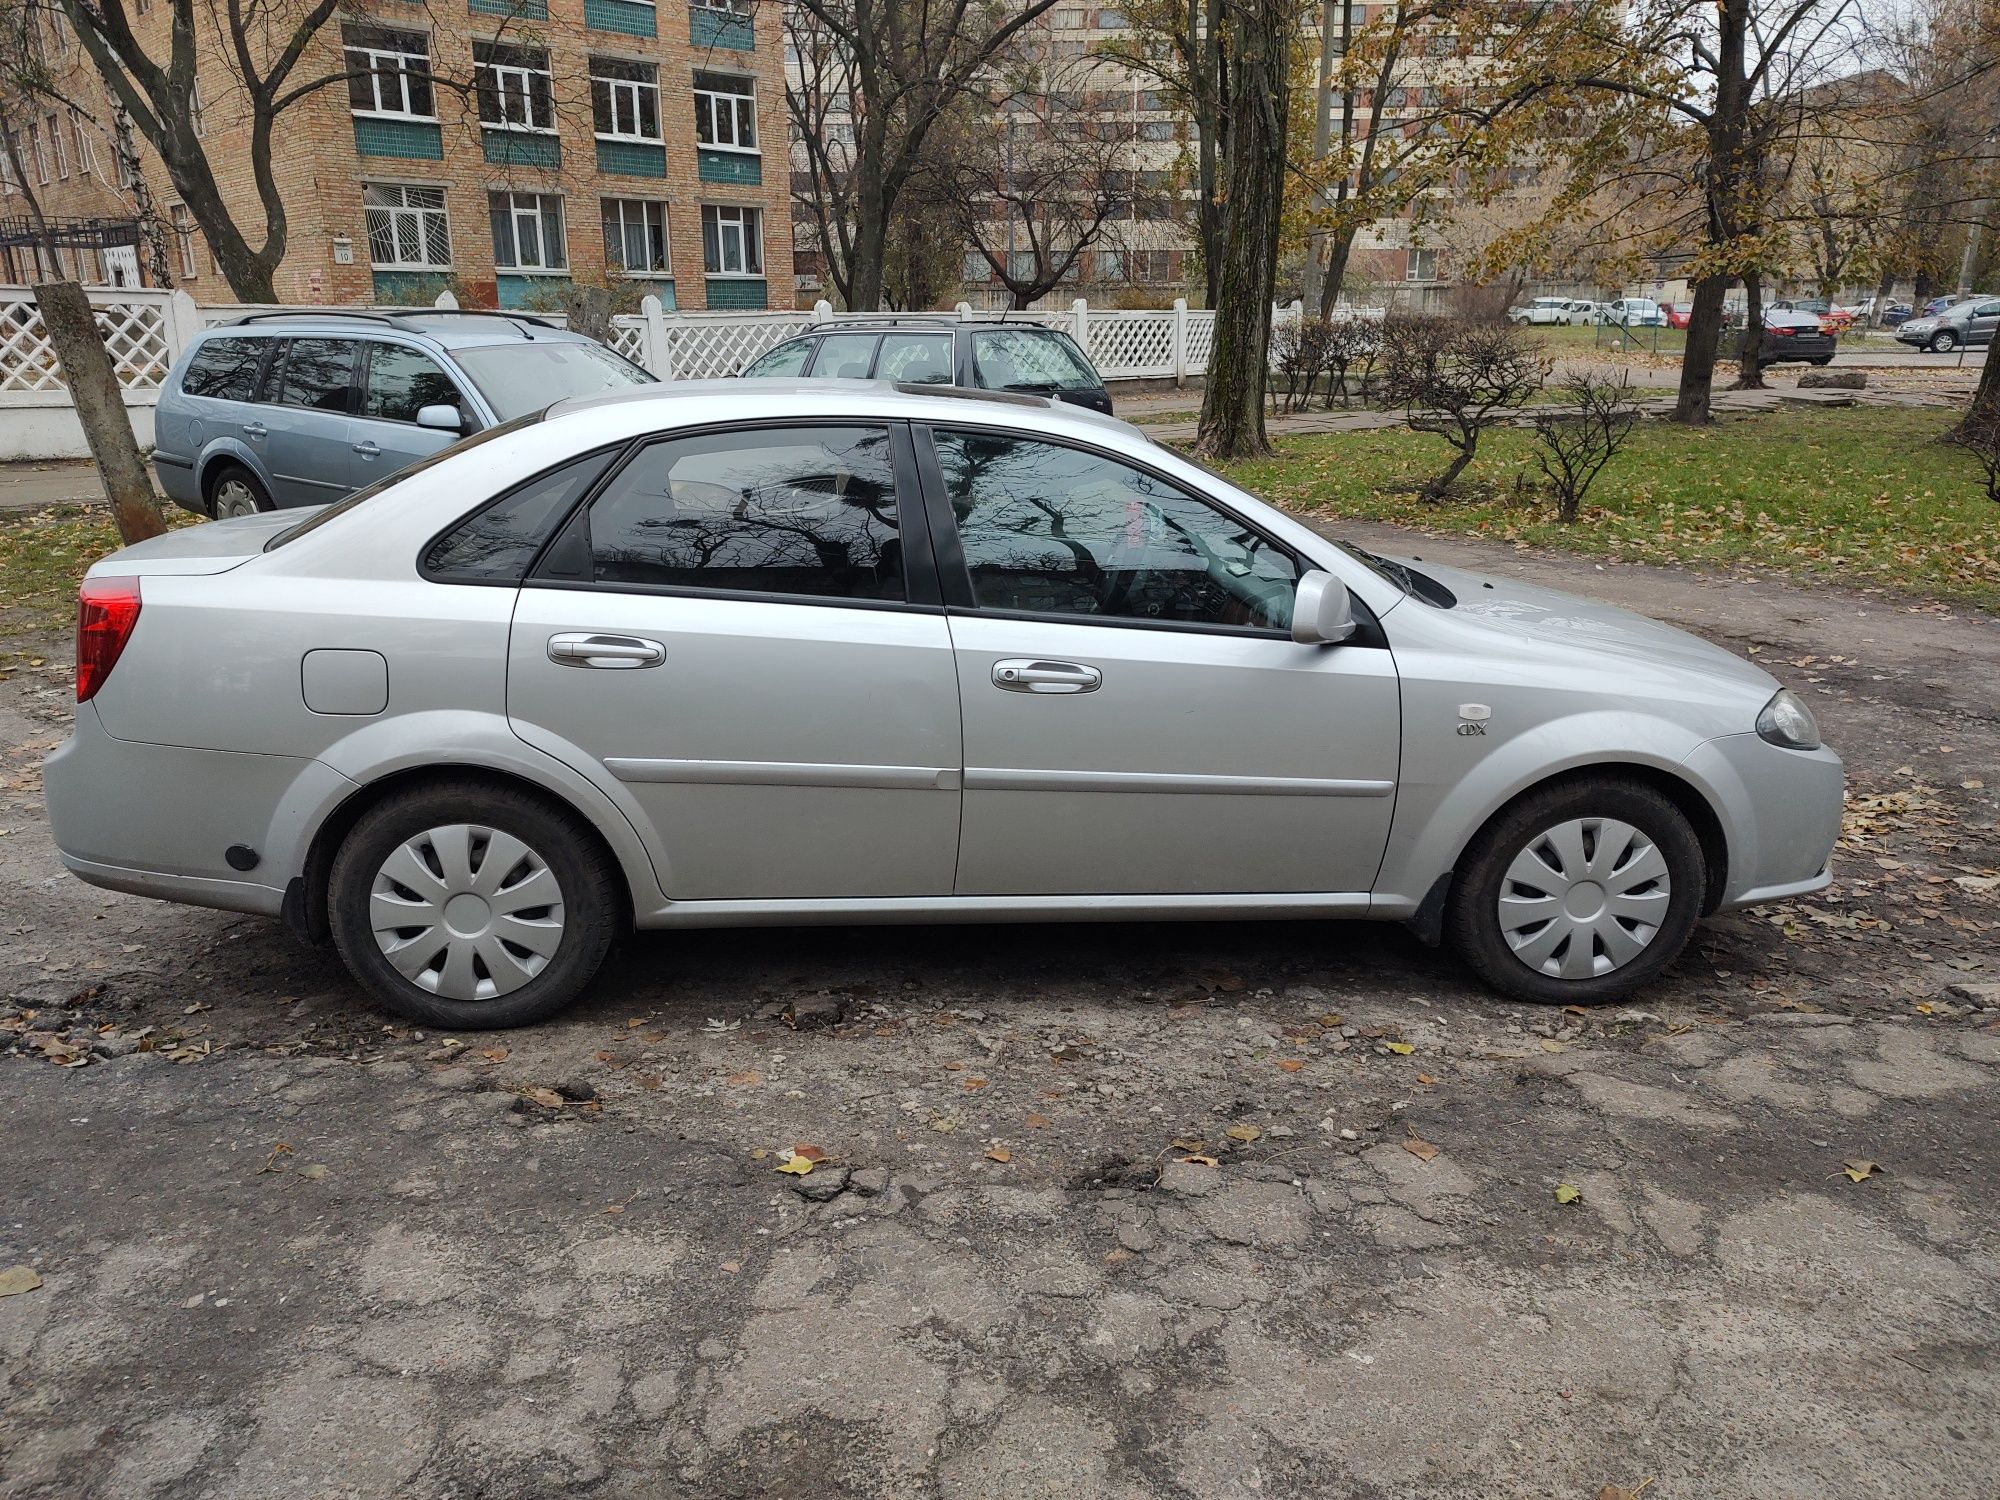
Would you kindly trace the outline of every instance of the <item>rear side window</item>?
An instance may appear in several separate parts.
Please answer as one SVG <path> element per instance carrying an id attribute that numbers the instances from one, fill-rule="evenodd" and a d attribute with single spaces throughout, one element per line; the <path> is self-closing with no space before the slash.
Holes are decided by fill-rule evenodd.
<path id="1" fill-rule="evenodd" d="M 879 426 L 826 426 L 739 431 L 651 443 L 617 474 L 591 506 L 587 517 L 591 578 L 599 584 L 703 589 L 830 598 L 901 601 L 907 598 L 890 433 Z"/>
<path id="2" fill-rule="evenodd" d="M 255 398 L 258 372 L 267 343 L 263 340 L 240 338 L 213 338 L 203 343 L 192 358 L 183 376 L 182 389 L 185 395 L 250 402 Z"/>
<path id="3" fill-rule="evenodd" d="M 354 340 L 300 338 L 291 341 L 275 399 L 278 404 L 346 415 L 350 410 L 353 370 L 359 346 Z"/>
<path id="4" fill-rule="evenodd" d="M 422 572 L 440 582 L 520 584 L 543 545 L 576 503 L 607 470 L 620 451 L 614 449 L 584 456 L 536 477 L 487 505 L 433 542 L 422 557 Z"/>
<path id="5" fill-rule="evenodd" d="M 884 336 L 876 371 L 878 378 L 909 384 L 950 384 L 952 379 L 951 334 L 892 333 Z"/>
<path id="6" fill-rule="evenodd" d="M 393 344 L 373 343 L 363 392 L 362 415 L 370 418 L 415 423 L 419 411 L 432 404 L 463 408 L 463 399 L 455 384 L 432 359 L 415 350 Z"/>
<path id="7" fill-rule="evenodd" d="M 819 378 L 869 378 L 879 334 L 834 334 L 822 338 L 812 374 Z"/>
<path id="8" fill-rule="evenodd" d="M 745 377 L 771 377 L 797 375 L 803 371 L 813 347 L 811 340 L 799 340 L 780 345 L 754 362 L 742 372 Z"/>

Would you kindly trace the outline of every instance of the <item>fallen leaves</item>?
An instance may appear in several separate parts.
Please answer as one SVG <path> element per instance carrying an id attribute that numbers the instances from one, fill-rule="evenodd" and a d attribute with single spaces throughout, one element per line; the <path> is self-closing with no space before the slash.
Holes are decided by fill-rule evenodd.
<path id="1" fill-rule="evenodd" d="M 815 1162 L 803 1156 L 795 1153 L 779 1164 L 775 1170 L 780 1173 L 798 1176 L 809 1175 L 814 1168 Z"/>
<path id="2" fill-rule="evenodd" d="M 1412 1133 L 1402 1143 L 1405 1150 L 1419 1159 L 1427 1163 L 1442 1153 L 1440 1147 Z"/>
<path id="3" fill-rule="evenodd" d="M 1224 1133 L 1231 1139 L 1245 1144 L 1249 1144 L 1261 1139 L 1264 1133 L 1260 1127 L 1245 1122 L 1228 1126 Z"/>
<path id="4" fill-rule="evenodd" d="M 1003 1145 L 996 1145 L 989 1148 L 985 1154 L 987 1159 L 1002 1164 L 1008 1163 L 1011 1159 L 1011 1149 Z"/>
<path id="5" fill-rule="evenodd" d="M 1595 1500 L 1638 1500 L 1640 1493 L 1653 1483 L 1653 1479 L 1649 1477 L 1630 1489 L 1614 1484 L 1607 1484 L 1601 1487 Z"/>
<path id="6" fill-rule="evenodd" d="M 1296 1073 L 1302 1070 L 1304 1066 L 1303 1060 L 1295 1058 L 1286 1058 L 1278 1060 L 1277 1065 L 1279 1070 L 1289 1073 Z"/>
<path id="7" fill-rule="evenodd" d="M 1401 1041 L 1391 1041 L 1384 1044 L 1389 1051 L 1396 1054 L 1405 1056 L 1413 1054 L 1415 1049 L 1413 1044 Z"/>
<path id="8" fill-rule="evenodd" d="M 520 1096 L 544 1108 L 552 1110 L 561 1110 L 566 1102 L 562 1095 L 552 1088 L 541 1086 L 533 1086 L 520 1091 Z"/>
<path id="9" fill-rule="evenodd" d="M 1852 1183 L 1859 1183 L 1870 1180 L 1880 1169 L 1877 1163 L 1864 1159 L 1844 1160 L 1839 1175 L 1845 1175 Z"/>
<path id="10" fill-rule="evenodd" d="M 1552 1038 L 1541 1038 L 1539 1045 L 1543 1051 L 1553 1054 L 1559 1054 L 1568 1051 L 1566 1044 Z"/>
<path id="11" fill-rule="evenodd" d="M 1028 1128 L 1047 1128 L 1051 1122 L 1047 1117 L 1035 1112 L 1030 1112 L 1025 1116 L 1024 1123 Z"/>
<path id="12" fill-rule="evenodd" d="M 43 1282 L 37 1272 L 27 1265 L 17 1264 L 0 1271 L 0 1297 L 9 1297 L 33 1291 L 43 1286 Z"/>
<path id="13" fill-rule="evenodd" d="M 1577 1202 L 1582 1196 L 1581 1190 L 1573 1185 L 1566 1183 L 1558 1183 L 1554 1189 L 1554 1197 L 1556 1202 L 1561 1205 L 1568 1205 Z"/>

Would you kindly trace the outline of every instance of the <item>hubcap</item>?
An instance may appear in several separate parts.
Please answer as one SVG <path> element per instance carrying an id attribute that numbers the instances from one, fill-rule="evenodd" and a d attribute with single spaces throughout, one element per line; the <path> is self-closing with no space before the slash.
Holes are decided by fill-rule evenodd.
<path id="1" fill-rule="evenodd" d="M 1639 956 L 1658 933 L 1671 904 L 1671 884 L 1666 862 L 1654 843 L 1632 825 L 1612 819 L 1583 818 L 1562 823 L 1539 834 L 1519 852 L 1506 872 L 1497 905 L 1500 929 L 1514 955 L 1531 968 L 1555 978 L 1586 979 L 1617 971 Z"/>
<path id="2" fill-rule="evenodd" d="M 491 1000 L 525 985 L 545 968 L 560 946 L 564 930 L 562 892 L 553 872 L 539 854 L 512 834 L 479 825 L 459 824 L 435 827 L 401 844 L 380 866 L 372 886 L 369 921 L 379 948 L 395 968 L 413 983 L 447 1000 Z"/>
<path id="3" fill-rule="evenodd" d="M 244 481 L 237 479 L 226 479 L 217 488 L 215 498 L 215 510 L 218 518 L 230 518 L 256 514 L 259 510 L 255 495 Z"/>

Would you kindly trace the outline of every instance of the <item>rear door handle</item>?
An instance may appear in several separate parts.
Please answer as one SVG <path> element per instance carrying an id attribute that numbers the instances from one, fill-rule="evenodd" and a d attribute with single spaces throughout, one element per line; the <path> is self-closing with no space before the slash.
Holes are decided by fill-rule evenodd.
<path id="1" fill-rule="evenodd" d="M 547 654 L 557 664 L 574 667 L 604 669 L 635 669 L 656 666 L 665 661 L 665 648 L 660 642 L 638 637 L 580 632 L 554 634 L 548 641 Z"/>
<path id="2" fill-rule="evenodd" d="M 365 440 L 354 445 L 352 451 L 361 456 L 372 459 L 380 453 L 379 446 L 372 440 Z"/>
<path id="3" fill-rule="evenodd" d="M 1084 664 L 1028 659 L 1004 659 L 996 662 L 992 669 L 992 681 L 996 687 L 1009 691 L 1042 694 L 1071 694 L 1095 691 L 1101 685 L 1102 675 L 1098 669 Z"/>
<path id="4" fill-rule="evenodd" d="M 243 424 L 242 430 L 248 437 L 259 438 L 266 436 L 268 430 L 260 420 Z"/>

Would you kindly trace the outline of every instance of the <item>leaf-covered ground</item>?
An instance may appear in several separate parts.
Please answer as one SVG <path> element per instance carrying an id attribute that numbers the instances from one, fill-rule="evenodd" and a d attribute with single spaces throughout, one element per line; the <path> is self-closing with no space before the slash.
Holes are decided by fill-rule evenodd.
<path id="1" fill-rule="evenodd" d="M 1847 409 L 1774 413 L 1725 420 L 1704 431 L 1656 421 L 1643 424 L 1598 480 L 1579 524 L 1563 527 L 1541 492 L 1532 433 L 1511 428 L 1489 432 L 1459 488 L 1467 497 L 1436 506 L 1418 500 L 1412 490 L 1444 468 L 1450 454 L 1442 438 L 1398 429 L 1279 440 L 1277 458 L 1233 465 L 1230 477 L 1254 492 L 1301 513 L 1395 522 L 1437 533 L 1480 536 L 1654 563 L 1693 563 L 1779 569 L 1800 577 L 1837 576 L 1847 583 L 1879 584 L 1910 593 L 2000 607 L 2000 509 L 1984 498 L 1970 457 L 1938 442 L 1952 415 L 1943 410 Z"/>

